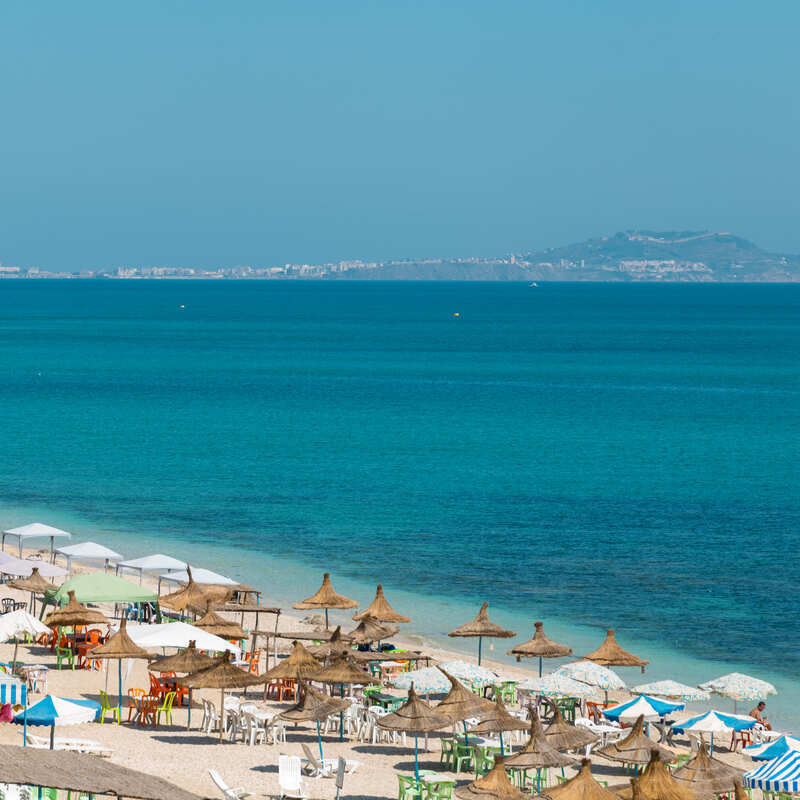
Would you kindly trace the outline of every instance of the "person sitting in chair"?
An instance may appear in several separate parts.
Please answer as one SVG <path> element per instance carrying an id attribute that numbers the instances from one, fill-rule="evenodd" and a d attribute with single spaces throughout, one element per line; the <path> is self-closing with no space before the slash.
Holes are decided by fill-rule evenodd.
<path id="1" fill-rule="evenodd" d="M 753 708 L 748 714 L 762 724 L 766 730 L 772 730 L 772 726 L 763 715 L 764 710 L 766 705 L 764 701 L 760 701 L 755 708 Z"/>

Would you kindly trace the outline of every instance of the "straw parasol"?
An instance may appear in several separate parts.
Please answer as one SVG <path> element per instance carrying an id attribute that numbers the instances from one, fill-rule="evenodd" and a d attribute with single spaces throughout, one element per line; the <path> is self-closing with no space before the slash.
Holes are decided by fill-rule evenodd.
<path id="1" fill-rule="evenodd" d="M 666 765 L 660 758 L 657 752 L 653 752 L 649 763 L 639 778 L 629 786 L 613 788 L 617 795 L 624 800 L 636 800 L 636 795 L 641 800 L 696 800 L 694 792 L 687 785 L 676 782 Z"/>
<path id="2" fill-rule="evenodd" d="M 542 621 L 536 621 L 534 635 L 532 639 L 515 647 L 507 653 L 516 657 L 518 663 L 522 657 L 539 657 L 539 676 L 542 677 L 542 659 L 564 657 L 571 655 L 574 651 L 570 647 L 553 641 L 546 636 L 543 630 L 543 625 Z"/>
<path id="3" fill-rule="evenodd" d="M 319 645 L 312 645 L 305 649 L 316 658 L 323 659 L 333 656 L 345 655 L 351 651 L 350 636 L 342 633 L 341 626 L 337 626 L 331 635 L 328 640 Z"/>
<path id="4" fill-rule="evenodd" d="M 546 739 L 538 714 L 534 708 L 532 713 L 530 737 L 523 749 L 516 754 L 506 759 L 506 767 L 524 770 L 537 769 L 537 794 L 540 789 L 541 770 L 551 767 L 564 767 L 575 763 L 575 759 L 559 752 Z"/>
<path id="5" fill-rule="evenodd" d="M 587 728 L 575 726 L 564 719 L 559 707 L 554 705 L 554 715 L 553 719 L 544 732 L 549 745 L 555 749 L 561 751 L 573 750 L 587 745 L 596 741 L 598 737 Z"/>
<path id="6" fill-rule="evenodd" d="M 118 660 L 119 715 L 116 721 L 120 724 L 122 704 L 122 660 L 127 658 L 136 659 L 149 659 L 150 655 L 147 651 L 134 643 L 126 631 L 126 618 L 122 617 L 119 629 L 104 644 L 92 649 L 91 654 L 92 659 L 114 659 Z"/>
<path id="7" fill-rule="evenodd" d="M 222 742 L 222 738 L 224 726 L 224 692 L 226 688 L 240 688 L 265 683 L 265 675 L 256 675 L 245 671 L 228 662 L 228 654 L 226 653 L 214 661 L 211 666 L 200 670 L 178 680 L 179 684 L 191 689 L 198 688 L 217 688 L 221 689 L 220 704 L 220 732 L 219 741 Z"/>
<path id="8" fill-rule="evenodd" d="M 194 621 L 193 625 L 219 637 L 237 640 L 246 639 L 248 635 L 238 623 L 224 618 L 214 611 L 209 603 L 205 614 L 201 619 Z"/>
<path id="9" fill-rule="evenodd" d="M 615 794 L 600 784 L 592 775 L 590 760 L 584 759 L 578 773 L 571 779 L 565 783 L 553 787 L 549 787 L 543 790 L 542 796 L 554 800 L 620 800 Z"/>
<path id="10" fill-rule="evenodd" d="M 490 733 L 499 733 L 500 742 L 501 756 L 504 755 L 504 747 L 502 733 L 506 731 L 521 730 L 527 730 L 528 724 L 520 719 L 511 715 L 506 708 L 498 695 L 492 711 L 487 713 L 481 721 L 471 729 L 471 733 L 477 734 Z"/>
<path id="11" fill-rule="evenodd" d="M 606 638 L 601 646 L 591 653 L 583 657 L 583 658 L 605 666 L 621 666 L 640 667 L 643 674 L 646 666 L 650 662 L 626 651 L 617 643 L 613 629 L 607 629 Z"/>
<path id="12" fill-rule="evenodd" d="M 419 780 L 418 746 L 418 737 L 420 733 L 425 734 L 449 726 L 451 722 L 448 716 L 434 709 L 417 695 L 412 682 L 409 691 L 407 701 L 395 711 L 377 720 L 377 725 L 388 730 L 407 732 L 414 734 L 415 744 L 415 771 L 416 779 Z"/>
<path id="13" fill-rule="evenodd" d="M 384 594 L 382 585 L 378 583 L 375 599 L 364 611 L 354 615 L 352 619 L 359 621 L 370 616 L 380 622 L 397 623 L 407 623 L 411 622 L 411 618 L 401 615 L 392 608 L 386 599 Z"/>
<path id="14" fill-rule="evenodd" d="M 263 677 L 268 681 L 276 679 L 310 680 L 314 674 L 320 671 L 320 664 L 317 660 L 301 643 L 295 641 L 290 655 L 266 672 Z"/>
<path id="15" fill-rule="evenodd" d="M 311 677 L 313 681 L 332 684 L 339 684 L 342 698 L 344 695 L 344 684 L 353 684 L 366 685 L 373 682 L 373 676 L 361 667 L 356 665 L 352 658 L 343 655 L 333 658 L 326 667 Z M 340 741 L 343 740 L 343 722 L 340 715 Z"/>
<path id="16" fill-rule="evenodd" d="M 209 595 L 207 592 L 207 586 L 202 587 L 193 580 L 191 569 L 187 563 L 186 569 L 189 579 L 187 584 L 180 589 L 172 593 L 165 595 L 159 596 L 159 605 L 165 606 L 177 611 L 185 611 L 191 606 L 195 608 L 205 608 L 209 600 Z"/>
<path id="17" fill-rule="evenodd" d="M 214 659 L 202 652 L 197 650 L 195 640 L 190 640 L 188 648 L 174 655 L 163 657 L 151 662 L 149 666 L 150 671 L 162 673 L 171 672 L 188 674 L 208 668 L 215 663 Z M 191 720 L 192 694 L 190 689 L 188 701 L 188 709 L 187 730 L 189 729 Z"/>
<path id="18" fill-rule="evenodd" d="M 741 784 L 741 778 L 743 771 L 735 768 L 717 759 L 710 757 L 705 742 L 701 742 L 697 752 L 693 758 L 671 774 L 675 781 L 693 791 L 699 800 L 711 800 L 715 795 L 728 791 L 732 783 Z"/>
<path id="19" fill-rule="evenodd" d="M 341 713 L 348 707 L 349 703 L 323 694 L 309 685 L 301 682 L 300 687 L 301 692 L 299 701 L 289 709 L 277 715 L 277 718 L 296 723 L 307 721 L 316 721 L 320 759 L 324 758 L 321 737 L 320 722 L 333 714 Z"/>
<path id="20" fill-rule="evenodd" d="M 7 586 L 23 591 L 27 591 L 31 593 L 31 613 L 35 613 L 35 603 L 34 596 L 38 594 L 43 595 L 50 589 L 54 588 L 53 584 L 48 583 L 40 574 L 38 567 L 33 567 L 31 575 L 27 577 L 18 578 L 8 582 Z"/>
<path id="21" fill-rule="evenodd" d="M 374 642 L 378 642 L 388 638 L 396 634 L 400 629 L 396 626 L 384 626 L 375 618 L 371 616 L 362 617 L 362 619 L 358 626 L 347 634 L 348 638 L 355 644 L 362 645 L 368 645 Z"/>
<path id="22" fill-rule="evenodd" d="M 302 610 L 319 609 L 324 609 L 325 613 L 326 629 L 328 628 L 328 609 L 348 609 L 358 607 L 358 602 L 335 592 L 331 584 L 329 573 L 324 573 L 322 585 L 315 594 L 298 603 L 293 604 L 293 608 Z"/>
<path id="23" fill-rule="evenodd" d="M 488 606 L 488 602 L 484 602 L 478 614 L 475 619 L 462 625 L 449 633 L 448 636 L 453 637 L 478 637 L 478 665 L 480 665 L 481 659 L 482 637 L 505 638 L 511 638 L 517 635 L 516 633 L 503 628 L 489 620 L 487 610 Z"/>
<path id="24" fill-rule="evenodd" d="M 99 611 L 87 608 L 76 600 L 74 591 L 68 591 L 69 601 L 65 606 L 50 613 L 44 620 L 45 624 L 52 628 L 60 627 L 79 626 L 94 624 L 109 624 L 107 618 Z"/>
<path id="25" fill-rule="evenodd" d="M 505 769 L 505 759 L 501 757 L 495 757 L 494 766 L 486 775 L 466 785 L 455 790 L 455 796 L 461 800 L 529 800 L 530 796 L 523 793 L 511 783 Z"/>
<path id="26" fill-rule="evenodd" d="M 452 723 L 461 722 L 469 718 L 483 719 L 486 715 L 494 711 L 494 704 L 487 699 L 469 690 L 460 682 L 441 667 L 437 667 L 451 683 L 451 688 L 447 695 L 435 708 L 436 712 L 447 716 Z M 466 724 L 464 728 L 466 734 Z"/>
<path id="27" fill-rule="evenodd" d="M 609 744 L 597 751 L 599 755 L 613 761 L 631 764 L 646 764 L 650 762 L 653 752 L 657 752 L 660 757 L 666 761 L 671 761 L 675 760 L 675 754 L 657 744 L 643 732 L 644 720 L 644 715 L 640 715 L 625 738 Z"/>

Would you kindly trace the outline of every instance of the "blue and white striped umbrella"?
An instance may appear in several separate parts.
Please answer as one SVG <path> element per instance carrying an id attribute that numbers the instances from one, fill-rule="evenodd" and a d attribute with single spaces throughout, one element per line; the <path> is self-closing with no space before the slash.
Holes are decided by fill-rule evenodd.
<path id="1" fill-rule="evenodd" d="M 759 744 L 751 745 L 741 751 L 755 760 L 772 760 L 781 756 L 789 751 L 800 751 L 800 739 L 785 735 L 783 735 L 776 739 Z"/>
<path id="2" fill-rule="evenodd" d="M 715 733 L 746 730 L 753 728 L 756 723 L 755 718 L 723 713 L 712 710 L 686 720 L 674 723 L 671 727 L 677 732 L 682 732 L 690 730 L 701 732 Z"/>
<path id="3" fill-rule="evenodd" d="M 484 667 L 475 665 L 461 660 L 455 661 L 442 664 L 441 667 L 458 680 L 467 684 L 486 685 L 490 685 L 496 683 L 499 679 L 498 675 L 492 671 Z"/>
<path id="4" fill-rule="evenodd" d="M 667 702 L 646 695 L 642 695 L 634 699 L 603 710 L 602 712 L 605 717 L 615 720 L 636 719 L 643 714 L 646 719 L 657 719 L 675 711 L 684 709 L 684 704 Z"/>
<path id="5" fill-rule="evenodd" d="M 26 723 L 30 725 L 74 725 L 94 721 L 98 716 L 100 709 L 100 704 L 94 701 L 81 699 L 68 699 L 47 695 L 35 704 L 15 716 L 14 721 L 19 724 Z"/>
<path id="6" fill-rule="evenodd" d="M 753 770 L 746 772 L 743 777 L 744 786 L 751 788 L 757 788 L 762 790 L 795 793 L 800 792 L 800 752 L 791 750 L 782 756 L 767 762 Z"/>
<path id="7" fill-rule="evenodd" d="M 708 701 L 710 698 L 710 693 L 702 689 L 677 682 L 673 680 L 663 680 L 637 686 L 631 689 L 631 693 L 681 700 L 686 702 L 703 701 Z"/>
<path id="8" fill-rule="evenodd" d="M 571 697 L 588 698 L 594 696 L 597 690 L 584 683 L 575 680 L 566 676 L 553 673 L 540 677 L 531 677 L 518 684 L 517 689 L 528 691 L 540 696 L 551 697 Z"/>
<path id="9" fill-rule="evenodd" d="M 390 680 L 392 687 L 408 691 L 413 683 L 416 693 L 422 695 L 449 692 L 451 684 L 442 672 L 435 667 L 426 667 L 419 669 L 399 674 Z"/>
<path id="10" fill-rule="evenodd" d="M 556 670 L 554 674 L 565 675 L 573 679 L 599 688 L 605 691 L 622 689 L 626 686 L 620 677 L 614 672 L 608 668 L 587 660 L 583 660 L 564 665 Z"/>
<path id="11" fill-rule="evenodd" d="M 772 684 L 754 677 L 734 672 L 705 683 L 699 684 L 700 688 L 722 696 L 726 696 L 736 701 L 747 701 L 762 700 L 769 695 L 773 695 L 777 693 L 775 688 Z"/>

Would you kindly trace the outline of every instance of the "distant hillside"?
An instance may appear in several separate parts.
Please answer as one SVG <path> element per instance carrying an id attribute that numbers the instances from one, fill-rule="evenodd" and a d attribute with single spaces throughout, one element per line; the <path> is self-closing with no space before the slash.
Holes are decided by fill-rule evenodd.
<path id="1" fill-rule="evenodd" d="M 768 253 L 750 241 L 727 233 L 686 231 L 677 232 L 628 231 L 569 245 L 489 259 L 435 259 L 381 262 L 367 265 L 358 265 L 332 273 L 327 277 L 338 279 L 418 280 L 561 281 L 656 281 L 709 282 L 792 282 L 800 280 L 800 256 Z"/>

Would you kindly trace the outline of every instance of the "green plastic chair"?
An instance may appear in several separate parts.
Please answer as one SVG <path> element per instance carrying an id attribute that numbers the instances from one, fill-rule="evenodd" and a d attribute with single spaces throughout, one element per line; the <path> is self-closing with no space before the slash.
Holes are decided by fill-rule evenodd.
<path id="1" fill-rule="evenodd" d="M 455 783 L 456 782 L 449 780 L 431 782 L 426 785 L 426 793 L 428 800 L 452 800 Z"/>
<path id="2" fill-rule="evenodd" d="M 177 692 L 172 691 L 166 693 L 161 706 L 156 711 L 156 725 L 160 724 L 161 713 L 164 713 L 166 722 L 168 725 L 172 725 L 172 706 Z"/>
<path id="3" fill-rule="evenodd" d="M 440 764 L 445 764 L 448 768 L 452 768 L 453 764 L 455 747 L 456 744 L 454 739 L 448 738 L 442 738 L 440 741 L 441 750 L 440 755 Z"/>
<path id="4" fill-rule="evenodd" d="M 493 769 L 494 765 L 494 754 L 490 748 L 475 746 L 475 761 L 474 770 L 476 779 L 485 775 Z"/>
<path id="5" fill-rule="evenodd" d="M 62 670 L 62 660 L 67 659 L 73 671 L 75 668 L 75 654 L 71 647 L 62 648 L 59 643 L 56 649 L 57 663 L 57 669 Z"/>
<path id="6" fill-rule="evenodd" d="M 119 725 L 120 719 L 121 709 L 119 705 L 111 705 L 109 697 L 105 691 L 100 690 L 101 705 L 100 718 L 100 724 L 103 724 L 107 713 L 112 713 L 112 720 L 116 721 Z"/>
<path id="7" fill-rule="evenodd" d="M 472 769 L 475 758 L 475 754 L 473 746 L 466 744 L 455 739 L 453 747 L 452 766 L 453 771 L 458 773 L 463 772 L 465 764 L 468 770 Z"/>
<path id="8" fill-rule="evenodd" d="M 28 786 L 27 788 L 30 797 L 36 800 L 39 798 L 43 798 L 43 800 L 58 800 L 58 789 L 32 786 Z"/>
<path id="9" fill-rule="evenodd" d="M 399 789 L 398 796 L 398 800 L 421 800 L 422 796 L 421 788 L 413 776 L 398 776 Z"/>

